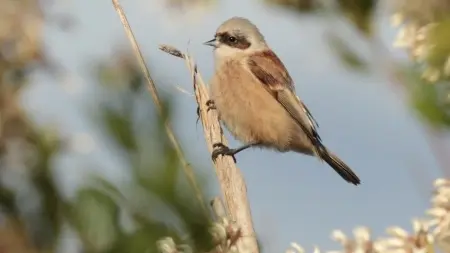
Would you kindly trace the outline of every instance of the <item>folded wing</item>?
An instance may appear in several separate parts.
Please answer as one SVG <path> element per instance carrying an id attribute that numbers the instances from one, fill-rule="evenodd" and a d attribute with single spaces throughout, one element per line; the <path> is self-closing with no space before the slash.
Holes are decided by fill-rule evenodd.
<path id="1" fill-rule="evenodd" d="M 306 106 L 295 94 L 295 88 L 292 80 L 287 70 L 276 54 L 271 51 L 265 51 L 255 54 L 248 59 L 248 67 L 255 77 L 258 78 L 268 91 L 285 109 L 301 128 L 312 142 L 314 146 L 320 145 L 321 140 L 316 128 L 317 123 Z"/>

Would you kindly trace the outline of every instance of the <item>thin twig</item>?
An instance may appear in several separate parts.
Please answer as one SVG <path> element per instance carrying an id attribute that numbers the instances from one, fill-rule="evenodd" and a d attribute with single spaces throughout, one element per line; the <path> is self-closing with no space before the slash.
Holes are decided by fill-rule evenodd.
<path id="1" fill-rule="evenodd" d="M 142 71 L 143 72 L 147 82 L 147 87 L 152 97 L 156 107 L 159 114 L 162 115 L 163 112 L 162 103 L 160 99 L 156 88 L 139 47 L 125 14 L 122 8 L 117 0 L 112 0 L 114 7 L 120 18 L 127 36 L 133 48 Z M 169 123 L 166 119 L 164 123 L 165 130 L 173 146 L 182 165 L 183 169 L 196 193 L 196 195 L 206 214 L 210 213 L 209 212 L 205 203 L 202 193 L 195 179 L 194 173 L 192 168 L 185 158 L 180 145 Z M 205 216 L 209 217 L 208 215 Z"/>
<path id="2" fill-rule="evenodd" d="M 247 192 L 245 182 L 241 173 L 231 157 L 227 156 L 219 156 L 214 163 L 228 213 L 232 220 L 240 229 L 239 240 L 237 240 L 237 246 L 240 250 L 245 247 L 246 252 L 250 252 L 255 253 L 259 252 L 252 221 L 250 209 L 247 197 Z M 217 113 L 213 110 L 208 110 L 206 103 L 209 99 L 209 94 L 201 76 L 198 71 L 197 66 L 189 55 L 183 53 L 179 50 L 171 46 L 161 44 L 160 49 L 165 52 L 177 57 L 184 59 L 186 64 L 192 75 L 194 89 L 196 100 L 200 109 L 200 118 L 202 122 L 205 137 L 209 151 L 212 152 L 214 143 L 222 143 L 227 146 L 227 142 L 223 134 L 218 119 Z"/>

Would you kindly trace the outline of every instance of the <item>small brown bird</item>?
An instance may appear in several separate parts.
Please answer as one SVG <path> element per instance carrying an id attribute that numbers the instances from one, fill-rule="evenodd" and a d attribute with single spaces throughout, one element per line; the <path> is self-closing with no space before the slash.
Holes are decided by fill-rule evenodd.
<path id="1" fill-rule="evenodd" d="M 217 111 L 220 119 L 231 133 L 245 145 L 236 149 L 231 149 L 220 143 L 214 144 L 215 149 L 212 155 L 214 160 L 220 155 L 228 155 L 233 156 L 237 153 L 250 147 L 260 147 L 269 148 L 283 152 L 292 151 L 312 156 L 316 156 L 326 162 L 344 179 L 348 182 L 356 185 L 360 184 L 360 179 L 343 161 L 329 151 L 323 144 L 317 131 L 318 125 L 306 106 L 295 94 L 294 84 L 288 72 L 282 62 L 269 47 L 257 27 L 247 19 L 239 17 L 233 17 L 219 26 L 213 39 L 203 44 L 214 47 L 215 72 L 210 83 L 211 101 L 209 101 Z"/>

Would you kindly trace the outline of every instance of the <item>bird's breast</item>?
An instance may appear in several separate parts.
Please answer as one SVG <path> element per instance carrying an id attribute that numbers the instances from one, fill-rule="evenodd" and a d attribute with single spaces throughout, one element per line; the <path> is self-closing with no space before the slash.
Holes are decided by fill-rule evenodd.
<path id="1" fill-rule="evenodd" d="M 221 120 L 229 131 L 239 140 L 245 143 L 260 142 L 273 147 L 280 149 L 286 148 L 289 144 L 294 123 L 282 106 L 276 100 L 251 73 L 245 66 L 238 62 L 229 62 L 223 64 L 216 72 L 211 82 L 211 96 L 214 101 Z"/>

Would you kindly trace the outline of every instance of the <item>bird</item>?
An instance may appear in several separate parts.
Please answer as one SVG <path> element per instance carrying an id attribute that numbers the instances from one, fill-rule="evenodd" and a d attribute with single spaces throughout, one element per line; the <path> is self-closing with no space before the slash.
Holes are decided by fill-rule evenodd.
<path id="1" fill-rule="evenodd" d="M 269 46 L 257 26 L 247 19 L 242 17 L 232 17 L 221 24 L 217 29 L 213 39 L 202 44 L 213 47 L 214 63 L 214 73 L 209 83 L 210 100 L 206 103 L 209 107 L 216 110 L 220 121 L 237 140 L 245 144 L 241 147 L 232 149 L 221 143 L 213 143 L 212 159 L 215 161 L 219 155 L 232 156 L 235 161 L 236 154 L 250 147 L 257 147 L 271 149 L 282 153 L 291 151 L 309 156 L 314 156 L 325 162 L 330 166 L 347 182 L 356 185 L 360 185 L 360 180 L 350 167 L 324 145 L 318 132 L 319 125 L 304 102 L 297 96 L 293 80 L 281 60 Z"/>

